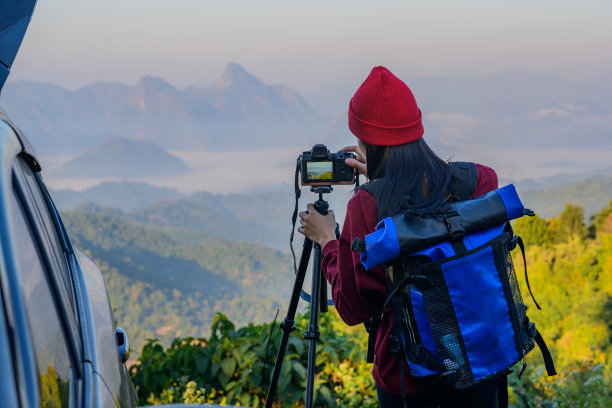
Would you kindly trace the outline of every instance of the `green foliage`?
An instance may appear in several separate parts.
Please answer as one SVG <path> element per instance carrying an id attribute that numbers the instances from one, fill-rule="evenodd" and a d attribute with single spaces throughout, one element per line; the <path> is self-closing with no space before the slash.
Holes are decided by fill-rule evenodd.
<path id="1" fill-rule="evenodd" d="M 537 349 L 527 356 L 528 367 L 521 381 L 515 373 L 509 377 L 509 394 L 511 407 L 612 407 L 612 234 L 597 229 L 596 239 L 588 238 L 583 213 L 580 207 L 569 205 L 558 218 L 547 220 L 534 218 L 515 223 L 515 231 L 526 239 L 531 288 L 543 309 L 537 311 L 528 295 L 523 298 L 529 308 L 528 313 L 546 340 L 555 360 L 559 376 L 545 377 L 540 354 Z M 273 361 L 281 334 L 277 329 L 273 334 L 267 372 L 262 375 L 265 342 L 270 325 L 251 325 L 239 329 L 223 315 L 216 318 L 210 338 L 197 340 L 197 351 L 189 347 L 193 339 L 177 340 L 166 352 L 153 340 L 147 346 L 155 349 L 155 358 L 143 354 L 132 371 L 139 393 L 151 402 L 199 401 L 256 406 L 263 405 Z M 333 312 L 322 316 L 321 325 L 322 336 L 317 348 L 316 387 L 315 406 L 378 406 L 369 365 L 364 363 L 366 334 L 360 329 L 346 327 Z M 300 334 L 307 324 L 306 315 L 298 315 L 295 323 L 300 329 L 291 336 L 280 379 L 276 406 L 303 406 L 306 372 L 307 345 Z M 180 363 L 164 360 L 164 354 L 174 356 L 172 348 L 188 348 L 192 362 Z M 179 371 L 172 374 L 156 373 L 146 361 L 150 358 L 167 371 L 174 365 Z M 210 361 L 203 373 L 188 367 L 203 359 L 200 355 L 210 356 Z M 525 281 L 519 278 L 523 294 L 528 294 Z M 151 376 L 157 377 L 152 386 L 144 381 Z M 514 259 L 520 272 L 522 259 Z M 165 375 L 172 379 L 164 383 Z"/>
<path id="2" fill-rule="evenodd" d="M 528 356 L 530 366 L 523 381 L 519 382 L 514 375 L 511 379 L 511 401 L 514 407 L 612 407 L 611 385 L 612 377 L 612 234 L 605 233 L 605 224 L 596 221 L 605 218 L 610 209 L 604 209 L 595 216 L 590 240 L 587 233 L 582 208 L 569 204 L 557 218 L 548 220 L 523 220 L 514 224 L 516 233 L 527 237 L 527 255 L 531 287 L 543 310 L 536 310 L 532 305 L 529 309 L 529 317 L 535 321 L 553 354 L 559 376 L 550 378 L 544 376 L 541 360 L 537 350 Z M 544 239 L 548 234 L 547 230 L 555 233 L 549 240 Z M 521 282 L 523 295 L 527 290 L 525 283 Z M 523 262 L 516 259 L 519 266 Z"/>
<path id="3" fill-rule="evenodd" d="M 536 215 L 532 217 L 524 217 L 517 219 L 514 223 L 514 228 L 520 231 L 520 234 L 527 246 L 534 245 L 546 245 L 552 243 L 554 239 L 554 234 L 549 225 L 548 221 Z"/>
<path id="4" fill-rule="evenodd" d="M 249 325 L 238 330 L 223 314 L 216 314 L 210 338 L 196 339 L 192 338 L 176 339 L 165 351 L 156 340 L 151 340 L 145 345 L 136 365 L 132 366 L 132 376 L 141 400 L 151 403 L 190 402 L 213 402 L 255 407 L 263 406 L 275 358 L 282 335 L 277 324 Z M 335 406 L 376 407 L 377 401 L 374 395 L 374 383 L 370 373 L 371 367 L 364 363 L 365 350 L 364 335 L 357 336 L 343 325 L 335 313 L 321 315 L 321 340 L 317 347 L 315 383 L 316 387 L 315 406 Z M 276 406 L 303 406 L 304 393 L 307 371 L 307 343 L 300 334 L 308 324 L 308 318 L 305 314 L 296 316 L 297 331 L 290 336 L 278 387 Z M 272 327 L 274 327 L 268 352 L 265 347 Z"/>
<path id="5" fill-rule="evenodd" d="M 557 218 L 557 222 L 553 224 L 554 238 L 555 242 L 566 242 L 572 238 L 584 239 L 587 235 L 588 230 L 585 224 L 584 209 L 580 206 L 568 203 Z"/>
<path id="6" fill-rule="evenodd" d="M 608 233 L 612 233 L 612 200 L 610 200 L 609 204 L 598 212 L 592 216 L 592 220 L 593 228 L 599 232 Z"/>
<path id="7" fill-rule="evenodd" d="M 46 373 L 39 375 L 40 399 L 40 408 L 58 408 L 68 406 L 69 396 L 70 392 L 69 387 L 69 381 L 58 376 L 57 372 L 53 366 L 48 366 Z"/>
<path id="8" fill-rule="evenodd" d="M 143 349 L 131 371 L 142 402 L 157 403 L 220 403 L 262 406 L 281 334 L 277 327 L 274 331 L 264 373 L 265 345 L 271 325 L 250 323 L 270 321 L 274 310 L 281 309 L 292 284 L 291 259 L 285 254 L 256 244 L 236 243 L 201 237 L 196 241 L 177 239 L 143 221 L 128 220 L 121 212 L 82 207 L 65 215 L 64 219 L 76 242 L 96 258 L 103 272 L 118 324 L 127 329 L 135 350 Z M 536 310 L 528 295 L 524 296 L 530 318 L 535 321 L 553 354 L 560 376 L 548 379 L 543 376 L 541 358 L 537 350 L 528 356 L 529 366 L 521 382 L 513 375 L 510 380 L 511 401 L 514 407 L 606 406 L 611 381 L 612 341 L 612 233 L 608 229 L 612 203 L 594 216 L 591 234 L 587 234 L 582 208 L 569 204 L 558 217 L 546 220 L 536 217 L 516 220 L 515 230 L 526 242 L 531 287 L 543 310 Z M 347 328 L 333 312 L 321 317 L 322 336 L 317 348 L 316 387 L 316 406 L 377 406 L 371 366 L 364 363 L 366 335 L 362 328 Z M 296 320 L 297 331 L 291 336 L 279 384 L 277 406 L 303 406 L 306 370 L 307 344 L 301 335 L 307 324 L 306 316 L 299 314 Z M 529 293 L 521 276 L 522 257 L 516 263 L 523 294 Z"/>
<path id="9" fill-rule="evenodd" d="M 516 375 L 509 376 L 509 407 L 514 408 L 524 407 L 535 408 L 585 408 L 589 407 L 604 408 L 612 408 L 612 378 L 609 370 L 605 370 L 604 364 L 593 362 L 579 364 L 568 371 L 561 371 L 557 377 L 545 377 L 541 368 L 531 372 L 519 381 Z"/>
<path id="10" fill-rule="evenodd" d="M 585 224 L 584 211 L 582 207 L 568 203 L 557 218 L 546 220 L 538 216 L 520 218 L 513 222 L 514 228 L 519 232 L 527 246 L 533 245 L 550 246 L 556 243 L 560 243 L 567 242 L 573 239 L 584 240 L 588 235 L 589 229 Z"/>

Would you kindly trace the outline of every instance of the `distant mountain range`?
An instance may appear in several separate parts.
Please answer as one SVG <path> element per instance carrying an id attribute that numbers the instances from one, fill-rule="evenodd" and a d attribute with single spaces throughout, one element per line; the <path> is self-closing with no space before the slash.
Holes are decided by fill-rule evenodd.
<path id="1" fill-rule="evenodd" d="M 184 196 L 176 190 L 160 187 L 156 187 L 143 182 L 115 181 L 107 181 L 81 191 L 76 191 L 67 189 L 57 190 L 50 190 L 55 204 L 62 211 L 68 211 L 73 209 L 80 204 L 89 203 L 95 203 L 106 207 L 119 208 L 123 210 L 132 210 L 148 206 L 160 201 L 169 200 L 175 200 Z"/>
<path id="2" fill-rule="evenodd" d="M 295 148 L 296 153 L 316 143 L 326 143 L 332 151 L 355 141 L 347 126 L 346 111 L 350 97 L 359 84 L 352 84 L 323 87 L 318 93 L 309 92 L 309 101 L 288 86 L 265 84 L 236 63 L 231 63 L 213 86 L 179 90 L 160 78 L 142 77 L 133 87 L 118 83 L 100 82 L 88 85 L 76 91 L 69 91 L 56 85 L 23 81 L 7 84 L 0 97 L 0 104 L 29 137 L 42 157 L 73 156 L 100 144 L 111 134 L 152 142 L 169 151 L 177 153 L 200 151 L 216 152 L 261 150 L 286 147 Z M 443 159 L 475 161 L 494 167 L 500 175 L 517 179 L 562 173 L 571 174 L 609 165 L 608 151 L 612 148 L 612 101 L 605 86 L 594 88 L 556 77 L 515 72 L 508 72 L 495 75 L 472 75 L 411 78 L 400 74 L 413 89 L 422 111 L 426 140 Z M 215 171 L 226 174 L 242 164 L 228 161 L 218 165 Z M 239 191 L 227 185 L 225 191 Z"/>
<path id="3" fill-rule="evenodd" d="M 28 136 L 38 151 L 44 155 L 75 153 L 98 144 L 111 133 L 154 142 L 169 150 L 191 150 L 196 149 L 219 150 L 262 147 L 281 144 L 291 146 L 301 145 L 312 136 L 321 133 L 325 122 L 296 91 L 285 85 L 266 85 L 239 65 L 231 62 L 214 87 L 203 89 L 192 87 L 181 92 L 161 78 L 144 76 L 133 87 L 119 83 L 99 82 L 85 86 L 74 92 L 53 84 L 22 81 L 9 84 L 3 89 L 1 102 L 6 111 Z"/>
<path id="4" fill-rule="evenodd" d="M 348 101 L 359 84 L 327 86 L 309 94 L 310 105 L 297 91 L 285 85 L 266 85 L 237 63 L 231 63 L 213 86 L 206 88 L 191 87 L 181 91 L 160 78 L 145 76 L 132 86 L 114 82 L 96 82 L 73 92 L 53 84 L 22 81 L 6 84 L 0 98 L 3 108 L 31 139 L 35 147 L 44 154 L 75 153 L 98 144 L 111 133 L 154 142 L 169 150 L 228 150 L 285 146 L 305 146 L 323 141 L 338 145 L 354 141 L 345 123 Z M 481 146 L 534 149 L 612 148 L 612 102 L 606 89 L 588 87 L 560 78 L 516 72 L 507 72 L 498 75 L 444 76 L 413 78 L 404 78 L 413 90 L 423 112 L 427 140 L 444 155 L 458 151 L 469 151 Z"/>
<path id="5" fill-rule="evenodd" d="M 51 194 L 61 211 L 66 211 L 89 202 L 117 209 L 116 215 L 131 223 L 161 230 L 175 241 L 186 243 L 204 242 L 208 239 L 222 239 L 234 242 L 257 243 L 284 251 L 288 251 L 289 238 L 294 199 L 291 187 L 250 194 L 235 194 L 221 195 L 201 192 L 182 197 L 177 191 L 151 186 L 144 183 L 114 182 L 102 184 L 81 192 L 69 190 L 51 190 Z M 583 206 L 587 218 L 607 205 L 612 198 L 612 173 L 592 176 L 564 183 L 560 180 L 551 181 L 548 187 L 538 180 L 533 180 L 529 183 L 517 184 L 518 191 L 525 206 L 534 210 L 539 216 L 547 218 L 557 216 L 568 202 Z M 338 220 L 342 226 L 350 191 L 338 190 L 326 197 Z M 315 196 L 305 191 L 299 203 L 300 210 L 309 202 L 314 201 Z M 300 249 L 302 237 L 296 233 L 296 248 Z"/>
<path id="6" fill-rule="evenodd" d="M 76 156 L 50 173 L 54 177 L 119 177 L 126 179 L 142 177 L 169 176 L 182 174 L 190 171 L 189 167 L 179 158 L 167 152 L 156 144 L 147 141 L 130 139 L 118 136 L 111 136 L 99 145 Z"/>

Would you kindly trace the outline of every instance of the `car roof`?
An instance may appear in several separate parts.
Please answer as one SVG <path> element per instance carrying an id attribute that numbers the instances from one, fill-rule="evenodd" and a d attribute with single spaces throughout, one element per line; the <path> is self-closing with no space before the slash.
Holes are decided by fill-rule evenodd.
<path id="1" fill-rule="evenodd" d="M 2 0 L 0 3 L 0 90 L 1 90 L 8 76 L 16 55 L 19 49 L 31 18 L 37 0 Z"/>

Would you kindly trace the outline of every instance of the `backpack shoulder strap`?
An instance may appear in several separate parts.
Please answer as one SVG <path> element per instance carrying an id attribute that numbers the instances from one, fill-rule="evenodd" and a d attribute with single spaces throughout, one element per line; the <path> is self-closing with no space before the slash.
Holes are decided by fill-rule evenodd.
<path id="1" fill-rule="evenodd" d="M 360 186 L 360 189 L 364 189 L 365 190 L 375 197 L 379 187 L 379 179 L 375 179 L 368 182 Z"/>
<path id="2" fill-rule="evenodd" d="M 478 181 L 477 170 L 475 163 L 469 162 L 451 162 L 449 163 L 451 170 L 451 182 L 449 188 L 449 192 L 459 201 L 463 201 L 468 199 L 475 193 Z"/>

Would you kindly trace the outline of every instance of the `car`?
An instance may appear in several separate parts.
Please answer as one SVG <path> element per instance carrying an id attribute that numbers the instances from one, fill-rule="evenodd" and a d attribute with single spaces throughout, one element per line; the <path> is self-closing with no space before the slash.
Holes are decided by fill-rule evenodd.
<path id="1" fill-rule="evenodd" d="M 125 363 L 129 355 L 129 342 L 125 331 L 116 327 L 101 272 L 92 258 L 73 247 L 59 214 L 44 184 L 39 160 L 27 138 L 0 108 L 0 354 L 0 407 L 132 407 L 138 405 L 138 400 Z M 3 0 L 0 4 L 0 92 L 6 80 L 31 18 L 37 0 Z"/>
<path id="2" fill-rule="evenodd" d="M 1 245 L 0 268 L 0 352 L 4 355 L 0 361 L 0 397 L 3 406 L 127 407 L 138 406 L 138 400 L 125 363 L 129 355 L 129 342 L 125 331 L 116 327 L 102 275 L 94 260 L 73 246 L 43 181 L 40 163 L 27 139 L 0 108 L 0 241 Z"/>
<path id="3" fill-rule="evenodd" d="M 32 146 L 26 137 L 0 107 L 0 387 L 0 407 L 67 407 L 126 408 L 138 406 L 138 399 L 126 365 L 130 350 L 127 333 L 116 325 L 101 272 L 93 259 L 72 245 L 59 213 L 43 181 L 42 168 Z M 11 67 L 29 23 L 37 0 L 1 0 L 0 5 L 0 92 L 10 72 Z M 185 405 L 166 406 L 179 408 Z"/>

